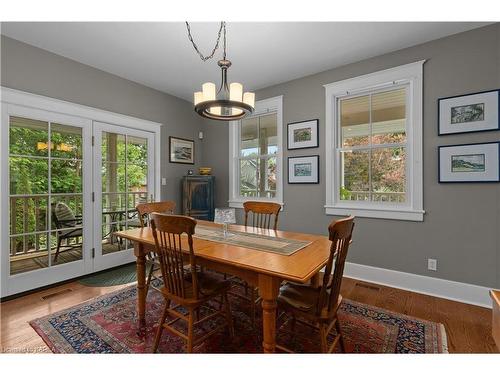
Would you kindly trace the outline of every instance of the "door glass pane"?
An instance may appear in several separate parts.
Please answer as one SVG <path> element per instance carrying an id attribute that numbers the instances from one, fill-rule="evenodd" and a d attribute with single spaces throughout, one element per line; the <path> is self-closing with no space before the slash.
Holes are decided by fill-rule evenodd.
<path id="1" fill-rule="evenodd" d="M 406 141 L 406 89 L 395 90 L 377 93 L 372 95 L 372 144 L 398 143 L 402 143 Z"/>
<path id="2" fill-rule="evenodd" d="M 15 157 L 11 156 L 9 159 L 10 173 L 10 195 L 21 194 L 27 195 L 34 194 L 44 194 L 48 193 L 48 158 L 33 159 L 28 157 Z"/>
<path id="3" fill-rule="evenodd" d="M 121 134 L 117 134 L 113 133 L 103 132 L 102 135 L 102 144 L 101 148 L 102 156 L 102 160 L 110 162 L 125 162 L 125 136 Z"/>
<path id="4" fill-rule="evenodd" d="M 368 95 L 348 99 L 340 100 L 340 117 L 341 131 L 342 147 L 360 146 L 369 144 L 370 128 L 370 99 Z"/>
<path id="5" fill-rule="evenodd" d="M 340 200 L 351 200 L 362 201 L 369 200 L 369 151 L 346 151 L 340 153 L 341 170 L 342 172 L 341 177 Z"/>
<path id="6" fill-rule="evenodd" d="M 82 159 L 82 129 L 75 127 L 59 124 L 51 123 L 51 142 L 52 146 L 51 153 L 52 157 L 76 159 Z"/>
<path id="7" fill-rule="evenodd" d="M 147 164 L 147 139 L 138 137 L 127 136 L 127 162 L 137 164 Z"/>
<path id="8" fill-rule="evenodd" d="M 374 149 L 372 152 L 372 201 L 385 202 L 404 203 L 406 199 L 406 150 L 401 146 L 396 148 L 388 148 Z"/>
<path id="9" fill-rule="evenodd" d="M 10 118 L 9 140 L 10 148 L 10 154 L 16 155 L 43 156 L 48 156 L 48 124 L 47 122 L 12 116 Z"/>
<path id="10" fill-rule="evenodd" d="M 82 193 L 82 162 L 79 160 L 56 160 L 51 160 L 51 193 Z"/>
<path id="11" fill-rule="evenodd" d="M 15 236 L 10 238 L 10 274 L 13 275 L 48 267 L 49 263 L 49 254 L 47 246 L 47 233 L 43 233 L 39 234 Z"/>
<path id="12" fill-rule="evenodd" d="M 47 209 L 48 195 L 46 196 L 16 196 L 10 197 L 10 234 L 28 233 L 48 230 L 48 213 Z"/>
<path id="13" fill-rule="evenodd" d="M 147 165 L 127 164 L 126 168 L 127 172 L 127 187 L 128 187 L 127 191 L 132 192 L 137 192 L 146 191 L 147 189 L 148 173 L 148 169 Z"/>
<path id="14" fill-rule="evenodd" d="M 102 166 L 102 188 L 103 192 L 126 192 L 126 175 L 125 173 L 126 167 L 124 163 L 106 162 L 103 161 Z"/>
<path id="15" fill-rule="evenodd" d="M 75 261 L 82 259 L 83 229 L 81 228 L 68 228 L 51 233 L 51 246 L 50 253 L 52 265 L 58 265 Z"/>

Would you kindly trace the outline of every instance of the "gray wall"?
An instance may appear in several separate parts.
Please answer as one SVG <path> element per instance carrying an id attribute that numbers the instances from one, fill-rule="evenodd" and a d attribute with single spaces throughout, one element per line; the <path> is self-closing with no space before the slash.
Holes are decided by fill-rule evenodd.
<path id="1" fill-rule="evenodd" d="M 171 199 L 176 201 L 179 209 L 180 201 L 180 176 L 185 175 L 187 170 L 197 167 L 202 157 L 201 145 L 197 138 L 202 121 L 192 108 L 192 103 L 77 62 L 4 36 L 1 36 L 1 85 L 7 87 L 106 110 L 156 122 L 162 123 L 161 138 L 161 175 L 167 178 L 167 186 L 162 186 L 161 199 Z M 168 139 L 170 135 L 196 140 L 195 152 L 196 166 L 168 163 Z"/>
<path id="2" fill-rule="evenodd" d="M 347 260 L 351 262 L 491 287 L 500 287 L 500 184 L 438 184 L 437 179 L 437 146 L 442 145 L 495 141 L 500 139 L 500 132 L 490 132 L 437 137 L 437 98 L 499 88 L 500 84 L 500 23 L 369 59 L 257 91 L 257 100 L 280 95 L 284 96 L 284 137 L 286 141 L 286 123 L 320 118 L 320 149 L 284 151 L 285 166 L 288 156 L 320 154 L 321 160 L 320 185 L 287 185 L 286 166 L 284 173 L 284 211 L 280 219 L 280 227 L 285 230 L 325 234 L 328 223 L 335 217 L 324 215 L 325 196 L 325 140 L 325 93 L 321 85 L 428 58 L 424 66 L 424 208 L 427 212 L 422 222 L 358 218 L 354 234 L 355 240 Z M 203 126 L 205 131 L 204 150 L 204 163 L 213 167 L 217 180 L 217 205 L 226 206 L 228 198 L 228 126 L 206 121 Z M 427 271 L 427 258 L 438 259 L 438 272 Z"/>

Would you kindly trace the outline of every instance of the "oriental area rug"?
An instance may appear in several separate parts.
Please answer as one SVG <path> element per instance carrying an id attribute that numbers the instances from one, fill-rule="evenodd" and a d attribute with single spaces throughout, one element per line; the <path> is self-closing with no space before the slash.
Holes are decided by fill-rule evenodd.
<path id="1" fill-rule="evenodd" d="M 121 290 L 93 299 L 74 307 L 33 320 L 30 324 L 54 353 L 150 353 L 158 324 L 164 305 L 162 294 L 151 287 L 148 295 L 146 309 L 146 325 L 138 329 L 136 307 L 136 287 L 132 285 Z M 446 333 L 442 324 L 423 320 L 352 301 L 344 298 L 338 313 L 347 353 L 447 353 Z M 236 335 L 231 339 L 227 330 L 222 330 L 194 348 L 196 353 L 262 353 L 262 327 L 259 315 L 253 328 L 249 317 L 249 303 L 243 299 L 231 294 L 230 299 Z M 298 322 L 293 337 L 286 328 L 288 322 L 283 315 L 278 320 L 277 343 L 283 345 L 298 353 L 319 353 L 319 336 L 313 328 Z M 185 341 L 165 330 L 157 353 L 183 353 L 185 349 Z M 201 324 L 200 330 L 213 328 L 214 322 L 207 321 Z M 207 310 L 219 307 L 215 301 L 213 306 L 207 306 Z M 179 330 L 183 326 L 179 322 Z"/>

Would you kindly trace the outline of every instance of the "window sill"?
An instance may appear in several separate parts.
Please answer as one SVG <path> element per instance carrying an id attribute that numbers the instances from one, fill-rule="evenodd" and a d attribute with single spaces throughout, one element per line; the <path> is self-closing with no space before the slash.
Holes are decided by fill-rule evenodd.
<path id="1" fill-rule="evenodd" d="M 232 208 L 243 208 L 243 203 L 247 201 L 257 201 L 268 202 L 277 203 L 281 205 L 282 207 L 281 212 L 283 211 L 284 207 L 284 203 L 276 200 L 262 199 L 258 199 L 252 198 L 254 199 L 238 200 L 234 200 L 228 201 L 228 206 Z"/>
<path id="2" fill-rule="evenodd" d="M 327 215 L 351 215 L 361 217 L 387 219 L 411 221 L 423 221 L 423 217 L 426 211 L 400 208 L 382 208 L 376 207 L 369 208 L 337 206 L 331 206 L 325 205 L 325 211 Z"/>

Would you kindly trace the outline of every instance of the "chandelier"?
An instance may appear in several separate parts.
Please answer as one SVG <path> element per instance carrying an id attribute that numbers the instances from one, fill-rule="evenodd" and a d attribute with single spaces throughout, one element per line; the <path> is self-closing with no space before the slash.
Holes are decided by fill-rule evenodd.
<path id="1" fill-rule="evenodd" d="M 221 35 L 223 36 L 223 59 L 218 61 L 218 66 L 221 68 L 222 74 L 221 84 L 217 92 L 215 83 L 207 82 L 202 85 L 202 91 L 194 92 L 194 109 L 200 116 L 215 120 L 230 121 L 240 119 L 250 114 L 254 111 L 255 103 L 255 94 L 250 92 L 243 92 L 243 84 L 235 82 L 228 84 L 227 77 L 227 71 L 232 62 L 226 59 L 226 22 L 221 22 L 216 43 L 210 55 L 204 56 L 199 50 L 192 37 L 189 23 L 186 22 L 188 36 L 195 50 L 204 62 L 212 58 L 219 46 Z"/>

